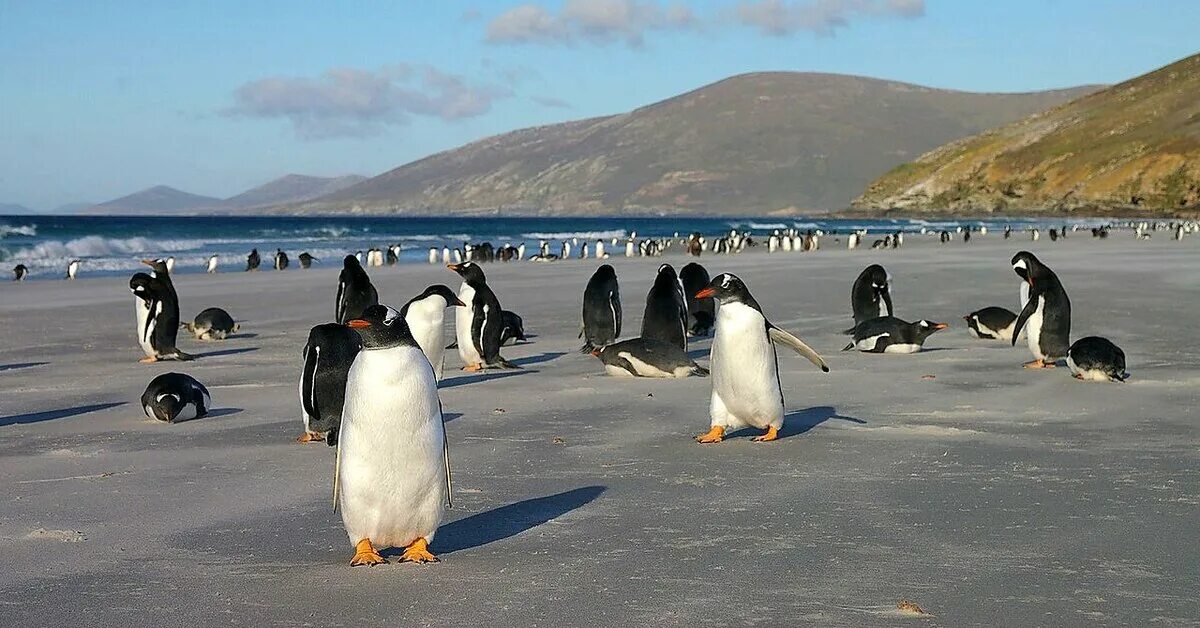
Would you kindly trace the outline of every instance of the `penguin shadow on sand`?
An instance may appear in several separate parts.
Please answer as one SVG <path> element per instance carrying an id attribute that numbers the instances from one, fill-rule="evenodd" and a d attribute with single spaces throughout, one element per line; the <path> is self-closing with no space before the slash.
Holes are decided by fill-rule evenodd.
<path id="1" fill-rule="evenodd" d="M 479 373 L 444 379 L 438 384 L 438 390 L 447 389 L 481 382 L 538 373 L 540 371 L 532 370 L 489 370 Z"/>
<path id="2" fill-rule="evenodd" d="M 538 364 L 552 361 L 562 356 L 566 355 L 566 352 L 546 352 L 541 354 L 513 359 L 509 362 L 522 367 L 533 364 Z"/>
<path id="3" fill-rule="evenodd" d="M 201 353 L 193 354 L 194 358 L 199 359 L 235 355 L 257 351 L 259 347 L 245 347 L 239 348 L 223 349 Z"/>
<path id="4" fill-rule="evenodd" d="M 442 415 L 443 419 L 443 423 L 447 423 L 459 418 L 464 415 L 461 413 L 443 412 Z"/>
<path id="5" fill-rule="evenodd" d="M 479 547 L 515 536 L 586 505 L 601 495 L 608 487 L 593 485 L 541 497 L 531 498 L 465 517 L 441 526 L 438 530 L 432 548 L 436 554 L 446 554 Z M 388 550 L 398 555 L 402 550 Z"/>
<path id="6" fill-rule="evenodd" d="M 0 416 L 0 427 L 23 424 L 29 424 L 69 417 L 100 411 L 127 404 L 123 401 L 94 404 L 37 412 L 4 416 Z"/>
<path id="7" fill-rule="evenodd" d="M 13 363 L 0 365 L 0 372 L 12 371 L 48 365 L 50 362 L 25 362 L 23 363 Z"/>
<path id="8" fill-rule="evenodd" d="M 860 425 L 866 425 L 867 421 L 854 417 L 840 415 L 833 406 L 817 406 L 804 409 L 794 410 L 785 414 L 783 427 L 779 432 L 779 438 L 784 439 L 794 436 L 802 435 L 831 419 L 837 419 Z M 761 430 L 749 429 L 745 431 L 745 435 L 761 433 Z M 734 432 L 731 436 L 739 432 Z"/>

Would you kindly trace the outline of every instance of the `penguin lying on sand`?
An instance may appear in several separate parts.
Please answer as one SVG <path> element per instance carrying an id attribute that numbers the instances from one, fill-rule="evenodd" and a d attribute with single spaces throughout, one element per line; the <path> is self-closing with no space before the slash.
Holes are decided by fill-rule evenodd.
<path id="1" fill-rule="evenodd" d="M 921 350 L 925 340 L 932 334 L 949 326 L 943 323 L 935 323 L 924 319 L 911 323 L 891 316 L 873 318 L 843 332 L 852 336 L 853 340 L 842 351 L 856 349 L 862 352 L 910 354 Z"/>
<path id="2" fill-rule="evenodd" d="M 704 377 L 709 376 L 709 371 L 695 363 L 689 356 L 676 346 L 652 339 L 635 338 L 592 349 L 592 355 L 600 359 L 609 375 L 621 377 L 682 378 L 692 375 Z"/>
<path id="3" fill-rule="evenodd" d="M 1017 318 L 1017 314 L 1001 307 L 990 306 L 973 312 L 963 317 L 967 324 L 970 333 L 974 338 L 994 340 L 998 339 L 1011 341 Z"/>
<path id="4" fill-rule="evenodd" d="M 1076 341 L 1069 349 L 1067 355 L 1067 364 L 1076 379 L 1087 381 L 1103 381 L 1124 382 L 1127 378 L 1125 353 L 1110 341 L 1102 337 L 1090 336 Z"/>
<path id="5" fill-rule="evenodd" d="M 701 443 L 716 443 L 722 440 L 726 430 L 751 427 L 767 430 L 765 434 L 755 437 L 757 442 L 776 440 L 784 418 L 784 402 L 779 378 L 775 343 L 781 343 L 807 358 L 824 372 L 829 370 L 823 358 L 797 337 L 773 325 L 764 315 L 759 305 L 740 278 L 727 272 L 715 277 L 706 288 L 696 294 L 697 298 L 716 298 L 721 301 L 717 313 L 716 330 L 712 345 L 710 368 L 713 384 L 710 406 L 711 430 L 695 439 Z"/>
<path id="6" fill-rule="evenodd" d="M 362 337 L 362 349 L 355 358 L 348 374 L 334 479 L 334 503 L 340 509 L 345 530 L 356 551 L 351 566 L 381 564 L 387 562 L 377 551 L 388 546 L 405 548 L 399 560 L 423 563 L 438 560 L 428 549 L 451 498 L 450 473 L 442 411 L 432 368 L 400 315 L 380 304 L 366 308 L 361 317 L 346 323 Z"/>
<path id="7" fill-rule="evenodd" d="M 194 335 L 196 339 L 204 341 L 213 340 L 224 340 L 229 334 L 238 332 L 240 327 L 227 312 L 219 308 L 207 308 L 196 315 L 194 322 L 186 322 L 181 325 Z"/>
<path id="8" fill-rule="evenodd" d="M 170 423 L 204 417 L 211 406 L 211 399 L 207 388 L 189 375 L 177 373 L 166 373 L 152 379 L 141 397 L 141 404 L 147 417 Z"/>

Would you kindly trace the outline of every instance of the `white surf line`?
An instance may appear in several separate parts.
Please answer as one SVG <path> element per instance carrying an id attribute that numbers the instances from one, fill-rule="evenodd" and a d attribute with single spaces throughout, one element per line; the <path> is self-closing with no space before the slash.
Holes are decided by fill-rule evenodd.
<path id="1" fill-rule="evenodd" d="M 18 481 L 13 484 L 23 484 L 42 483 L 66 481 L 73 480 L 96 479 L 100 479 L 118 475 L 122 475 L 130 473 L 129 471 L 121 471 L 117 472 L 109 472 L 98 474 L 74 476 Z"/>

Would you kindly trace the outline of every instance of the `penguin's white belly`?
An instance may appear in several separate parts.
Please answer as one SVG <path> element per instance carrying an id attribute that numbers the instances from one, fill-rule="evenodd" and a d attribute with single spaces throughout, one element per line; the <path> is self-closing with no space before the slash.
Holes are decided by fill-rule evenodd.
<path id="1" fill-rule="evenodd" d="M 866 352 L 874 351 L 880 339 L 891 336 L 889 333 L 884 333 L 864 338 L 856 342 L 855 346 L 858 350 Z"/>
<path id="2" fill-rule="evenodd" d="M 1112 380 L 1110 376 L 1102 370 L 1096 369 L 1083 369 L 1076 364 L 1069 354 L 1066 361 L 1068 367 L 1073 374 L 1078 376 L 1086 381 L 1093 381 L 1108 382 Z"/>
<path id="3" fill-rule="evenodd" d="M 440 381 L 443 372 L 445 343 L 444 338 L 444 307 L 439 299 L 428 299 L 434 303 L 419 301 L 410 305 L 406 317 L 406 321 L 414 338 L 432 366 L 435 374 L 435 379 Z"/>
<path id="4" fill-rule="evenodd" d="M 135 299 L 135 309 L 137 320 L 137 326 L 138 342 L 146 356 L 150 357 L 154 357 L 158 354 L 152 344 L 152 340 L 156 324 L 156 320 L 150 320 L 149 304 L 139 299 Z"/>
<path id="5" fill-rule="evenodd" d="M 774 348 L 766 332 L 765 321 L 757 311 L 738 302 L 719 305 L 710 369 L 713 382 L 712 404 L 713 424 L 729 427 L 750 426 L 764 428 L 770 425 L 781 426 L 783 417 L 783 401 L 779 385 Z"/>
<path id="6" fill-rule="evenodd" d="M 471 331 L 474 314 L 473 300 L 475 295 L 474 289 L 464 283 L 458 294 L 461 301 L 466 304 L 466 307 L 455 307 L 456 325 L 456 337 L 459 355 L 466 365 L 483 363 L 483 359 L 476 347 L 472 337 Z"/>
<path id="7" fill-rule="evenodd" d="M 643 377 L 660 378 L 677 378 L 686 377 L 690 369 L 683 369 L 684 373 L 679 375 L 680 368 L 670 371 L 664 370 L 654 365 L 645 362 L 632 355 L 630 352 L 618 352 L 618 356 L 623 358 L 630 363 L 639 376 Z"/>
<path id="8" fill-rule="evenodd" d="M 922 346 L 918 344 L 902 343 L 895 343 L 887 346 L 883 351 L 884 353 L 897 354 L 909 354 L 919 352 L 922 348 Z"/>
<path id="9" fill-rule="evenodd" d="M 1027 320 L 1023 328 L 1026 334 L 1028 346 L 1034 356 L 1040 360 L 1044 360 L 1046 356 L 1042 351 L 1040 344 L 1040 334 L 1043 321 L 1043 312 L 1045 303 L 1045 299 L 1039 296 L 1036 308 Z"/>
<path id="10" fill-rule="evenodd" d="M 432 539 L 444 513 L 446 494 L 443 423 L 432 370 L 413 346 L 363 352 L 356 357 L 348 376 L 346 398 L 340 431 L 339 504 L 344 524 L 351 544 L 369 538 L 376 547 L 405 547 L 418 538 Z"/>

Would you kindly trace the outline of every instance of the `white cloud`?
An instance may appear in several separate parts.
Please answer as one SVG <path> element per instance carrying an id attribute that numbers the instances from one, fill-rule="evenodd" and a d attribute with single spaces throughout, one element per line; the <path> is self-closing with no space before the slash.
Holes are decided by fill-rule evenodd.
<path id="1" fill-rule="evenodd" d="M 924 0 L 814 0 L 802 2 L 789 2 L 782 0 L 743 0 L 737 7 L 737 17 L 742 24 L 755 28 L 764 34 L 776 36 L 787 36 L 799 31 L 805 31 L 820 35 L 831 35 L 839 28 L 846 28 L 853 19 L 861 17 L 888 17 L 909 19 L 923 16 L 925 8 Z"/>
<path id="2" fill-rule="evenodd" d="M 634 0 L 567 0 L 557 15 L 537 4 L 519 5 L 494 18 L 487 27 L 487 41 L 494 43 L 517 43 L 568 44 L 583 41 L 599 44 L 622 42 L 635 46 L 641 44 L 648 30 L 685 30 L 693 27 L 696 21 L 693 12 L 685 5 L 677 3 L 664 5 L 657 2 L 641 2 Z"/>

